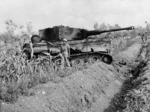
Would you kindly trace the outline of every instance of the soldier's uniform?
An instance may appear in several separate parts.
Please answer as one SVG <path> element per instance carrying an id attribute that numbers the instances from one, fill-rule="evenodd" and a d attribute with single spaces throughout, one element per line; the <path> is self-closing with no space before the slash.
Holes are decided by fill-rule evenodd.
<path id="1" fill-rule="evenodd" d="M 31 59 L 33 56 L 33 52 L 34 54 L 32 43 L 25 43 L 23 46 L 23 53 L 25 53 L 26 54 L 28 59 Z"/>
<path id="2" fill-rule="evenodd" d="M 65 65 L 66 64 L 69 68 L 70 66 L 69 58 L 70 56 L 70 45 L 68 44 L 66 39 L 63 39 L 63 43 L 61 47 L 61 53 L 63 57 L 62 60 L 62 64 Z"/>
<path id="3" fill-rule="evenodd" d="M 141 34 L 141 36 L 140 34 L 142 42 L 145 43 L 147 42 L 147 38 L 148 34 L 146 31 L 145 34 Z"/>

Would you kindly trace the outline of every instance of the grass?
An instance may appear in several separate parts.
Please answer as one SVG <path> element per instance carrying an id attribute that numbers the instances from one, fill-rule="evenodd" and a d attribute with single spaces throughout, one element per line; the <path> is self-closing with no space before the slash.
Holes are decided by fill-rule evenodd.
<path id="1" fill-rule="evenodd" d="M 26 95 L 28 94 L 28 89 L 40 83 L 45 83 L 51 79 L 52 79 L 53 75 L 55 75 L 54 71 L 51 66 L 53 66 L 49 63 L 46 63 L 44 58 L 40 58 L 39 60 L 26 61 L 23 57 L 22 54 L 20 54 L 16 56 L 12 54 L 7 53 L 5 57 L 7 57 L 1 63 L 0 72 L 1 82 L 0 87 L 1 85 L 0 98 L 0 99 L 4 101 L 11 102 L 16 101 L 16 98 L 17 100 L 19 94 Z"/>

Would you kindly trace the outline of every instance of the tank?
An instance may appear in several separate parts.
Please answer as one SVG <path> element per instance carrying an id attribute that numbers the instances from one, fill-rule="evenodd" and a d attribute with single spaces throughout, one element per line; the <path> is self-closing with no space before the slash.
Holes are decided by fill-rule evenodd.
<path id="1" fill-rule="evenodd" d="M 94 63 L 98 61 L 101 61 L 108 64 L 111 64 L 113 60 L 111 55 L 109 54 L 109 50 L 107 46 L 110 42 L 111 41 L 99 41 L 99 39 L 95 38 L 89 38 L 90 36 L 103 34 L 103 33 L 120 31 L 125 30 L 133 30 L 134 28 L 133 26 L 124 28 L 113 29 L 100 31 L 96 30 L 91 30 L 91 31 L 84 29 L 77 28 L 73 28 L 66 26 L 55 26 L 51 28 L 47 28 L 39 30 L 39 35 L 40 41 L 44 40 L 45 42 L 46 43 L 41 43 L 41 42 L 33 44 L 34 49 L 34 53 L 46 52 L 48 51 L 47 46 L 47 42 L 51 44 L 49 45 L 52 50 L 53 51 L 57 51 L 51 54 L 58 54 L 56 53 L 60 52 L 61 41 L 63 38 L 67 39 L 70 46 L 70 61 L 72 66 L 77 66 L 87 62 L 92 63 Z"/>

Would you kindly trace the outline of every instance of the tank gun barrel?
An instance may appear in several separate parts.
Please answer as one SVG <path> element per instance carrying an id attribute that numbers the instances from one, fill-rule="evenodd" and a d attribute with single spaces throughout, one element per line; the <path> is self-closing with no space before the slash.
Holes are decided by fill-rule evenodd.
<path id="1" fill-rule="evenodd" d="M 95 30 L 87 31 L 87 36 L 96 35 L 102 34 L 103 33 L 112 32 L 126 30 L 131 30 L 135 29 L 134 26 L 129 26 L 131 27 L 120 28 L 107 30 L 99 31 L 100 30 Z"/>

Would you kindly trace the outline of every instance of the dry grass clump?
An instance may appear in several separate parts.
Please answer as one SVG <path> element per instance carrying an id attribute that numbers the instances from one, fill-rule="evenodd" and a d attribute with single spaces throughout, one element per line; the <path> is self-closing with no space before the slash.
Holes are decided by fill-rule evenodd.
<path id="1" fill-rule="evenodd" d="M 129 86 L 123 89 L 126 91 L 122 91 L 122 94 L 117 96 L 115 100 L 114 99 L 114 104 L 116 104 L 115 106 L 115 110 L 117 110 L 119 112 L 148 112 L 150 111 L 149 106 L 150 108 L 150 93 L 149 95 L 150 90 L 150 86 L 149 84 L 147 85 L 143 85 L 142 83 L 143 81 L 141 80 L 137 82 L 136 83 L 136 84 L 131 83 L 129 82 L 127 86 Z"/>
<path id="2" fill-rule="evenodd" d="M 125 97 L 126 105 L 126 109 L 125 107 L 124 112 L 133 112 L 137 111 L 138 112 L 148 112 L 150 111 L 149 107 L 150 105 L 149 103 L 150 99 L 150 95 L 148 91 L 144 89 L 146 89 L 147 88 L 142 88 L 139 90 L 133 89 L 135 90 L 130 91 L 130 93 L 128 93 L 126 99 Z"/>
<path id="3" fill-rule="evenodd" d="M 136 112 L 134 111 L 139 112 L 149 112 L 150 110 L 150 90 L 149 75 L 149 64 L 148 62 L 146 66 L 143 67 L 145 68 L 140 68 L 140 72 L 136 74 L 135 73 L 136 77 L 133 81 L 132 79 L 132 87 L 130 91 L 129 90 L 128 95 L 127 93 L 125 99 L 126 105 L 126 109 L 125 107 L 124 112 L 133 112 L 131 111 Z"/>
<path id="4" fill-rule="evenodd" d="M 38 84 L 39 83 L 45 83 L 51 79 L 53 79 L 54 81 L 53 75 L 54 77 L 55 73 L 51 63 L 50 60 L 47 60 L 47 57 L 40 58 L 36 60 L 27 61 L 22 54 L 16 51 L 13 48 L 8 50 L 12 51 L 14 52 L 6 52 L 1 59 L 2 60 L 0 63 L 0 76 L 1 84 L 0 99 L 6 101 L 10 102 L 15 100 L 18 96 L 20 94 L 28 95 L 27 94 L 27 90 L 32 87 Z"/>

